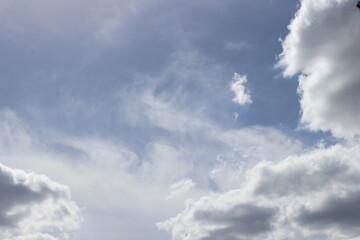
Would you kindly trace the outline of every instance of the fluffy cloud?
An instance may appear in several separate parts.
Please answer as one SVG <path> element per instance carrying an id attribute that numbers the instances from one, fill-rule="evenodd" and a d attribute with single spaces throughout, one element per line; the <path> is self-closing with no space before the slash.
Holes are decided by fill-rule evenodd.
<path id="1" fill-rule="evenodd" d="M 77 205 L 71 199 L 70 193 L 67 187 L 57 183 L 44 176 L 39 175 L 9 168 L 0 164 L 0 235 L 1 239 L 35 239 L 39 240 L 56 239 L 67 239 L 67 235 L 66 231 L 77 229 L 81 221 L 80 211 Z"/>
<path id="2" fill-rule="evenodd" d="M 357 239 L 360 233 L 359 223 L 360 215 L 358 210 L 360 191 L 360 178 L 358 173 L 360 169 L 360 149 L 359 145 L 349 146 L 337 145 L 326 149 L 316 149 L 299 156 L 289 157 L 277 163 L 266 161 L 261 162 L 247 172 L 245 182 L 241 188 L 223 193 L 211 194 L 196 201 L 188 201 L 187 208 L 174 218 L 157 224 L 160 229 L 171 231 L 174 240 L 190 239 L 194 240 L 227 239 L 284 239 L 305 238 L 314 239 L 317 235 L 324 239 L 338 239 L 342 238 Z"/>
<path id="3" fill-rule="evenodd" d="M 352 137 L 360 133 L 360 111 L 358 105 L 360 101 L 360 57 L 360 51 L 358 40 L 360 38 L 359 13 L 353 0 L 321 0 L 317 1 L 307 0 L 302 0 L 300 9 L 289 26 L 290 33 L 283 42 L 283 52 L 280 57 L 279 65 L 285 68 L 284 75 L 290 76 L 300 73 L 298 90 L 301 97 L 301 121 L 308 129 L 315 130 L 330 131 L 337 137 Z"/>
<path id="4" fill-rule="evenodd" d="M 247 76 L 243 76 L 237 73 L 234 73 L 233 80 L 230 85 L 231 91 L 233 91 L 235 95 L 232 101 L 241 105 L 245 105 L 253 103 L 252 102 L 250 92 L 244 85 L 247 81 Z"/>

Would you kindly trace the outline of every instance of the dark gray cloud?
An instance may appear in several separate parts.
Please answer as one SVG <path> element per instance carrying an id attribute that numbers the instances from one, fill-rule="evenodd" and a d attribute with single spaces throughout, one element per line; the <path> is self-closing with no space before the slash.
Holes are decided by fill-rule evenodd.
<path id="1" fill-rule="evenodd" d="M 1 191 L 0 200 L 0 227 L 8 227 L 15 226 L 22 218 L 26 217 L 29 213 L 28 211 L 24 211 L 19 213 L 15 215 L 9 215 L 8 211 L 18 206 L 29 205 L 34 203 L 41 202 L 47 197 L 49 189 L 43 188 L 39 192 L 31 190 L 30 188 L 21 183 L 15 183 L 13 176 L 6 172 L 2 171 L 0 173 L 0 193 Z"/>
<path id="2" fill-rule="evenodd" d="M 219 210 L 211 211 L 196 211 L 194 214 L 194 218 L 199 221 L 208 224 L 218 226 L 225 226 L 213 231 L 210 231 L 206 237 L 202 238 L 202 240 L 229 239 L 250 239 L 253 237 L 261 235 L 271 230 L 272 226 L 271 224 L 274 217 L 277 212 L 275 208 L 261 207 L 251 204 L 242 204 L 234 207 L 228 210 L 224 211 Z"/>
<path id="3" fill-rule="evenodd" d="M 322 229 L 336 229 L 341 232 L 344 232 L 349 234 L 358 235 L 360 234 L 360 191 L 355 191 L 357 192 L 350 193 L 343 197 L 331 196 L 324 201 L 318 209 L 311 209 L 303 208 L 298 217 L 297 222 L 304 226 L 314 230 L 318 231 Z"/>
<path id="4" fill-rule="evenodd" d="M 52 181 L 49 178 L 31 173 L 26 173 L 20 170 L 14 170 L 0 164 L 0 236 L 3 240 L 10 236 L 14 239 L 20 238 L 38 236 L 37 239 L 61 239 L 64 231 L 77 228 L 81 220 L 79 209 L 76 204 L 72 202 L 68 188 Z"/>

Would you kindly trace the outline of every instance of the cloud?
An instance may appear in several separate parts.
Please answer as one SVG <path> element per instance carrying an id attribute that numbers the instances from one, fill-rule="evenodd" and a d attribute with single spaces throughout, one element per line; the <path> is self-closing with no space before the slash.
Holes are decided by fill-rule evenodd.
<path id="1" fill-rule="evenodd" d="M 190 239 L 199 240 L 226 239 L 236 240 L 239 239 L 255 239 L 266 236 L 266 233 L 272 230 L 273 226 L 273 219 L 276 215 L 278 211 L 275 207 L 263 206 L 254 202 L 247 201 L 245 198 L 239 200 L 239 195 L 245 193 L 237 191 L 230 191 L 223 194 L 213 194 L 209 196 L 205 196 L 196 201 L 187 201 L 187 208 L 177 216 L 171 219 L 158 223 L 157 225 L 159 229 L 170 231 L 174 240 Z"/>
<path id="2" fill-rule="evenodd" d="M 235 97 L 231 100 L 234 102 L 240 105 L 244 105 L 251 104 L 252 102 L 250 92 L 244 85 L 247 81 L 247 76 L 245 75 L 243 76 L 237 73 L 234 73 L 233 80 L 230 85 L 231 91 L 233 91 L 235 95 Z"/>
<path id="3" fill-rule="evenodd" d="M 194 187 L 195 183 L 190 179 L 185 179 L 171 185 L 171 193 L 165 198 L 167 199 L 171 199 L 187 192 L 192 188 Z"/>
<path id="4" fill-rule="evenodd" d="M 358 173 L 360 170 L 360 166 L 357 162 L 359 150 L 358 145 L 347 149 L 338 145 L 328 149 L 322 150 L 315 150 L 308 154 L 304 154 L 298 157 L 291 157 L 287 158 L 276 165 L 264 163 L 257 166 L 253 171 L 260 179 L 257 183 L 254 192 L 255 194 L 270 197 L 279 197 L 292 195 L 297 196 L 316 192 L 337 186 L 348 187 L 352 184 L 357 184 L 360 180 Z"/>
<path id="5" fill-rule="evenodd" d="M 52 236 L 48 234 L 31 234 L 33 235 L 21 236 L 13 238 L 10 239 L 14 240 L 58 240 Z"/>
<path id="6" fill-rule="evenodd" d="M 23 150 L 28 150 L 32 144 L 32 140 L 28 132 L 27 126 L 18 118 L 14 112 L 8 109 L 4 109 L 6 110 L 0 111 L 0 147 L 1 153 L 10 152 L 15 152 L 19 147 Z"/>
<path id="7" fill-rule="evenodd" d="M 153 91 L 147 90 L 142 94 L 141 101 L 141 107 L 144 107 L 143 112 L 145 113 L 145 117 L 154 125 L 167 130 L 182 133 L 193 133 L 197 131 L 205 131 L 212 127 L 210 122 L 204 121 L 200 117 L 194 116 L 196 114 L 188 109 L 178 109 L 174 96 L 170 97 L 166 96 L 155 96 Z"/>
<path id="8" fill-rule="evenodd" d="M 95 239 L 101 236 L 108 239 L 115 239 L 125 234 L 129 238 L 140 238 L 139 228 L 155 238 L 165 233 L 159 233 L 154 224 L 161 219 L 166 219 L 181 211 L 187 198 L 197 199 L 207 194 L 209 187 L 219 191 L 237 188 L 244 182 L 244 173 L 258 162 L 265 159 L 276 162 L 289 155 L 302 150 L 301 143 L 286 136 L 278 130 L 262 127 L 224 130 L 219 126 L 197 115 L 192 115 L 182 109 L 173 101 L 164 101 L 168 98 L 151 95 L 156 106 L 166 106 L 163 110 L 164 114 L 181 116 L 190 121 L 209 123 L 210 128 L 206 129 L 200 124 L 187 132 L 186 137 L 178 137 L 176 128 L 171 127 L 171 121 L 164 128 L 170 132 L 164 137 L 160 135 L 146 143 L 145 148 L 136 151 L 122 142 L 99 136 L 72 136 L 46 131 L 41 134 L 31 130 L 11 110 L 0 113 L 0 125 L 4 131 L 0 141 L 2 162 L 12 166 L 43 173 L 71 187 L 76 202 L 87 209 L 83 213 L 85 220 L 77 234 L 82 238 Z M 243 204 L 261 208 L 269 207 L 249 202 L 235 203 L 231 207 Z M 149 107 L 145 113 L 149 115 L 158 110 Z M 168 136 L 175 131 L 175 137 Z M 147 201 L 143 201 L 144 196 L 148 196 Z"/>
<path id="9" fill-rule="evenodd" d="M 285 68 L 284 76 L 292 76 L 300 72 L 298 90 L 300 95 L 301 113 L 301 122 L 307 129 L 314 130 L 331 131 L 336 137 L 352 137 L 360 133 L 360 111 L 358 105 L 360 101 L 360 57 L 360 49 L 357 42 L 360 37 L 359 18 L 359 13 L 353 0 L 338 1 L 334 0 L 322 0 L 316 1 L 302 0 L 300 8 L 289 26 L 290 32 L 283 42 L 283 50 L 278 65 Z"/>
<path id="10" fill-rule="evenodd" d="M 72 201 L 68 187 L 55 182 L 44 176 L 31 173 L 27 173 L 21 170 L 12 169 L 0 164 L 0 235 L 1 239 L 66 239 L 66 231 L 78 229 L 82 219 L 78 206 Z"/>
<path id="11" fill-rule="evenodd" d="M 281 131 L 271 128 L 256 126 L 252 127 L 226 131 L 218 131 L 215 135 L 228 149 L 224 150 L 219 154 L 216 157 L 217 162 L 210 172 L 210 177 L 215 185 L 223 191 L 238 188 L 243 182 L 246 171 L 253 168 L 255 165 L 264 160 L 276 163 L 291 155 L 300 154 L 303 150 L 303 146 L 301 142 L 284 135 Z"/>
<path id="12" fill-rule="evenodd" d="M 298 238 L 312 239 L 321 236 L 322 239 L 339 239 L 343 238 L 356 239 L 360 235 L 358 205 L 360 193 L 360 179 L 359 175 L 360 167 L 360 149 L 359 145 L 337 145 L 324 149 L 314 149 L 301 155 L 286 158 L 276 164 L 268 161 L 262 161 L 246 172 L 246 178 L 240 188 L 222 193 L 214 193 L 196 200 L 188 201 L 186 209 L 175 217 L 157 224 L 160 229 L 170 231 L 174 240 L 190 239 L 194 240 L 217 239 L 272 239 L 276 240 Z"/>
<path id="13" fill-rule="evenodd" d="M 182 148 L 165 140 L 151 141 L 147 143 L 141 154 L 134 152 L 121 142 L 91 135 L 82 137 L 53 132 L 42 132 L 43 134 L 30 130 L 22 120 L 11 110 L 0 112 L 0 125 L 1 129 L 0 140 L 0 153 L 2 163 L 20 168 L 43 173 L 69 186 L 73 193 L 73 198 L 77 203 L 85 208 L 82 214 L 85 220 L 80 229 L 73 233 L 69 234 L 69 239 L 73 235 L 86 239 L 117 239 L 121 237 L 140 239 L 144 232 L 156 239 L 162 239 L 164 233 L 159 233 L 155 226 L 158 219 L 170 216 L 182 209 L 184 199 L 188 197 L 199 196 L 197 188 L 185 193 L 183 189 L 169 201 L 166 200 L 172 183 L 189 178 L 188 174 L 193 165 L 186 160 L 190 155 Z M 64 192 L 62 197 L 61 191 L 50 190 L 36 194 L 32 201 L 32 190 L 25 197 L 29 198 L 28 209 L 40 216 L 49 214 L 49 219 L 44 219 L 36 229 L 27 231 L 23 225 L 16 228 L 18 232 L 7 239 L 7 235 L 0 235 L 1 239 L 11 240 L 26 239 L 43 240 L 64 239 L 56 231 L 58 227 L 65 232 L 68 226 L 61 226 L 61 221 L 67 221 L 66 215 L 55 215 L 52 210 L 58 203 L 64 205 L 68 195 Z M 37 219 L 31 215 L 26 215 L 23 222 L 32 227 L 36 227 Z M 6 193 L 0 188 L 1 194 Z M 148 196 L 145 202 L 143 196 Z M 4 222 L 8 219 L 0 218 Z M 52 216 L 58 220 L 53 221 Z M 43 182 L 47 183 L 47 177 Z M 6 204 L 0 201 L 0 205 Z M 9 230 L 3 229 L 10 234 Z"/>
<path id="14" fill-rule="evenodd" d="M 242 51 L 250 47 L 248 43 L 244 41 L 239 41 L 241 42 L 229 42 L 225 44 L 225 48 L 226 50 L 237 51 Z"/>
<path id="15" fill-rule="evenodd" d="M 323 202 L 321 207 L 317 209 L 310 209 L 304 208 L 300 213 L 297 219 L 300 225 L 307 227 L 314 230 L 324 230 L 331 229 L 332 231 L 336 231 L 340 230 L 349 235 L 358 236 L 360 233 L 360 209 L 359 205 L 360 199 L 360 191 L 355 192 L 351 192 L 346 195 L 341 197 L 335 196 L 330 197 Z"/>
<path id="16" fill-rule="evenodd" d="M 240 204 L 233 207 L 225 211 L 213 210 L 215 211 L 197 211 L 194 213 L 195 219 L 206 224 L 212 224 L 222 226 L 224 226 L 217 229 L 209 232 L 208 236 L 202 238 L 202 240 L 229 239 L 241 239 L 243 238 L 250 239 L 254 237 L 258 237 L 267 232 L 271 230 L 271 221 L 274 216 L 276 212 L 276 208 L 259 207 L 255 205 L 249 203 L 247 204 Z"/>

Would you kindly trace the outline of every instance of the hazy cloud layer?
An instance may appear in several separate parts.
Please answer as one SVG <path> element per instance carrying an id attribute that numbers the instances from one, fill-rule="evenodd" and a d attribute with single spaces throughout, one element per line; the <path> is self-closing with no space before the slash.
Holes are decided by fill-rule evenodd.
<path id="1" fill-rule="evenodd" d="M 360 72 L 359 68 L 360 62 L 360 51 L 358 40 L 360 38 L 359 13 L 354 1 L 350 0 L 339 1 L 335 0 L 321 0 L 317 1 L 307 0 L 302 0 L 300 9 L 289 26 L 290 33 L 283 42 L 283 52 L 280 56 L 279 65 L 285 67 L 285 76 L 291 76 L 300 73 L 298 90 L 301 98 L 301 121 L 307 128 L 314 130 L 331 131 L 336 137 L 351 137 L 360 134 L 360 111 L 358 105 L 360 101 Z"/>
<path id="2" fill-rule="evenodd" d="M 67 231 L 79 228 L 82 219 L 80 215 L 80 210 L 76 204 L 72 201 L 68 188 L 52 181 L 48 177 L 9 168 L 0 164 L 0 235 L 2 239 L 67 239 Z"/>

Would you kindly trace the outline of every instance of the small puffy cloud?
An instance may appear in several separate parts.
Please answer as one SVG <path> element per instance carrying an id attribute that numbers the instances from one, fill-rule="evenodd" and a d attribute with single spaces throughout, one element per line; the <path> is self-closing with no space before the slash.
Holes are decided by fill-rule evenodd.
<path id="1" fill-rule="evenodd" d="M 43 240 L 66 239 L 67 231 L 74 230 L 78 228 L 82 219 L 80 215 L 80 210 L 76 204 L 71 200 L 69 189 L 65 186 L 55 182 L 44 176 L 31 173 L 27 173 L 21 170 L 15 170 L 0 164 L 0 239 L 30 239 Z"/>
<path id="2" fill-rule="evenodd" d="M 251 104 L 252 102 L 250 92 L 244 85 L 247 81 L 247 76 L 245 75 L 241 75 L 237 73 L 234 73 L 233 79 L 230 85 L 231 92 L 232 91 L 233 91 L 235 95 L 232 101 L 238 104 L 243 105 Z"/>
<path id="3" fill-rule="evenodd" d="M 170 231 L 174 240 L 190 239 L 195 240 L 228 239 L 234 240 L 249 239 L 267 239 L 271 240 L 294 239 L 310 239 L 319 238 L 327 240 L 334 239 L 358 239 L 360 232 L 360 215 L 358 209 L 360 197 L 360 179 L 359 175 L 360 167 L 360 149 L 359 145 L 346 146 L 337 145 L 324 149 L 316 149 L 304 154 L 287 158 L 277 163 L 272 163 L 268 161 L 263 161 L 247 171 L 243 186 L 238 189 L 222 193 L 212 194 L 203 197 L 196 201 L 188 201 L 186 209 L 175 217 L 162 222 L 158 223 L 159 229 Z"/>
<path id="4" fill-rule="evenodd" d="M 357 105 L 360 101 L 360 53 L 359 42 L 360 34 L 359 13 L 353 0 L 321 0 L 317 1 L 307 0 L 302 0 L 300 8 L 289 26 L 290 32 L 283 42 L 283 49 L 278 66 L 284 67 L 284 76 L 292 76 L 300 72 L 298 91 L 300 95 L 301 113 L 301 123 L 310 130 L 331 131 L 336 137 L 351 137 L 360 134 L 360 109 Z"/>

